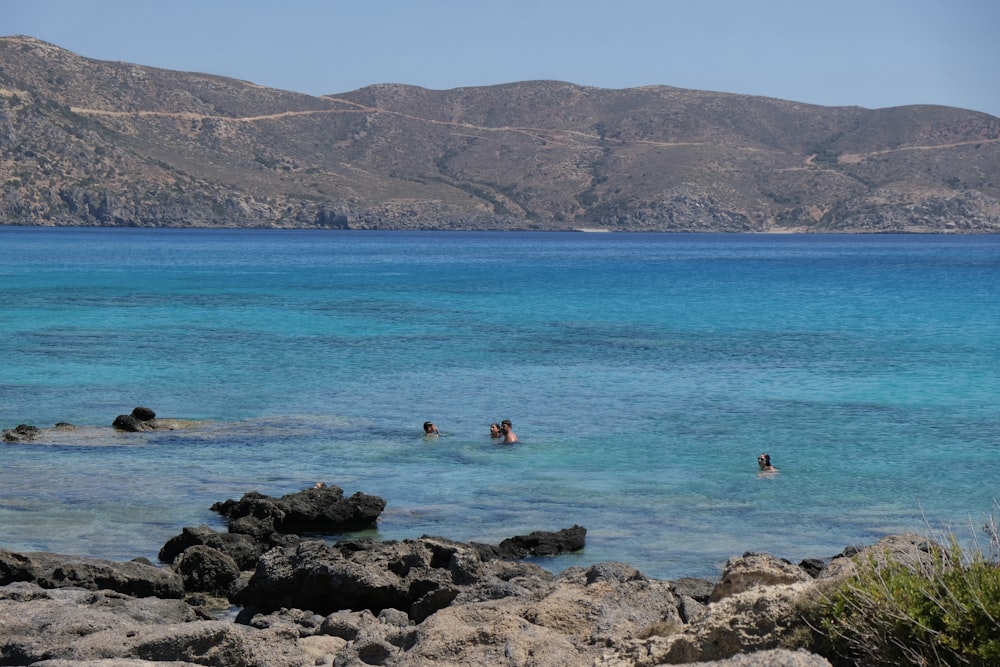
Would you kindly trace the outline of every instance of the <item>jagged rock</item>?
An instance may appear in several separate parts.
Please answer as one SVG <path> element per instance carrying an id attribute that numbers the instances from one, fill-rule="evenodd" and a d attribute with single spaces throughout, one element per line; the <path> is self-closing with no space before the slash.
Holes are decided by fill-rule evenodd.
<path id="1" fill-rule="evenodd" d="M 158 557 L 163 563 L 171 563 L 183 552 L 190 547 L 197 545 L 203 545 L 217 550 L 233 559 L 240 570 L 249 570 L 254 567 L 259 557 L 269 548 L 274 545 L 260 543 L 248 535 L 237 533 L 223 533 L 215 531 L 209 527 L 204 525 L 196 527 L 184 527 L 181 534 L 169 539 L 160 550 Z"/>
<path id="2" fill-rule="evenodd" d="M 682 664 L 730 659 L 737 655 L 780 648 L 783 640 L 803 624 L 798 606 L 799 601 L 813 594 L 816 584 L 810 581 L 784 585 L 756 586 L 742 592 L 735 593 L 710 604 L 688 624 L 671 633 L 620 645 L 615 656 L 605 656 L 605 665 L 611 666 L 650 667 L 663 664 Z"/>
<path id="3" fill-rule="evenodd" d="M 575 524 L 573 527 L 554 532 L 542 531 L 536 531 L 524 536 L 517 536 L 505 539 L 498 545 L 497 550 L 499 557 L 509 559 L 518 559 L 530 556 L 550 556 L 565 553 L 569 553 L 583 549 L 585 544 L 586 529 Z"/>
<path id="4" fill-rule="evenodd" d="M 392 608 L 422 619 L 459 598 L 462 603 L 525 592 L 526 588 L 538 588 L 553 576 L 535 565 L 502 561 L 483 561 L 475 547 L 439 538 L 424 538 L 394 542 L 345 541 L 331 546 L 319 541 L 304 542 L 293 547 L 275 548 L 262 556 L 250 581 L 235 597 L 235 601 L 253 610 L 270 611 L 284 607 L 295 607 L 325 614 L 343 610 L 370 609 L 374 614 Z"/>
<path id="5" fill-rule="evenodd" d="M 15 582 L 0 587 L 0 658 L 0 664 L 31 664 L 47 658 L 80 659 L 89 654 L 95 659 L 119 655 L 111 646 L 116 642 L 105 638 L 106 650 L 91 653 L 84 647 L 97 643 L 102 635 L 127 633 L 150 625 L 184 623 L 196 620 L 197 616 L 191 608 L 180 600 L 151 597 L 136 598 L 111 591 L 90 591 L 79 588 L 44 588 L 33 582 Z"/>
<path id="6" fill-rule="evenodd" d="M 240 568 L 231 557 L 211 547 L 200 545 L 195 545 L 185 550 L 174 562 L 172 567 L 182 578 L 185 592 L 202 592 L 221 597 L 229 596 L 240 577 Z"/>
<path id="7" fill-rule="evenodd" d="M 725 667 L 830 667 L 825 658 L 802 651 L 782 650 L 805 629 L 800 610 L 848 569 L 835 563 L 850 554 L 883 558 L 889 553 L 917 564 L 930 556 L 931 545 L 924 537 L 892 536 L 862 550 L 846 550 L 816 580 L 799 567 L 767 554 L 748 553 L 730 560 L 719 584 L 699 579 L 656 581 L 623 563 L 602 563 L 553 575 L 534 565 L 484 556 L 478 546 L 429 537 L 400 542 L 346 541 L 331 546 L 317 540 L 274 549 L 262 556 L 248 586 L 239 595 L 247 605 L 236 622 L 208 620 L 179 599 L 137 598 L 109 590 L 87 591 L 71 585 L 122 584 L 123 573 L 95 575 L 110 567 L 106 562 L 88 562 L 84 568 L 77 556 L 43 556 L 0 551 L 0 664 L 112 667 L 164 664 L 227 667 L 265 665 L 410 665 L 527 664 L 544 666 L 590 664 L 606 667 L 650 667 L 667 663 Z M 223 563 L 230 576 L 236 572 L 235 561 L 204 544 L 194 544 L 173 560 L 180 570 L 187 560 Z M 212 530 L 193 529 L 187 537 L 213 537 Z M 121 565 L 159 571 L 151 565 L 135 562 Z M 9 582 L 12 575 L 35 580 Z"/>
<path id="8" fill-rule="evenodd" d="M 247 534 L 257 539 L 263 539 L 275 532 L 294 533 L 301 531 L 320 532 L 332 532 L 363 529 L 374 525 L 387 504 L 384 499 L 358 492 L 346 499 L 342 488 L 332 485 L 321 488 L 311 488 L 277 498 L 270 497 L 256 492 L 247 493 L 239 501 L 231 500 L 214 504 L 211 509 L 220 513 L 228 519 L 230 532 Z"/>
<path id="9" fill-rule="evenodd" d="M 20 424 L 12 429 L 3 429 L 3 435 L 4 441 L 10 443 L 30 442 L 36 440 L 41 434 L 41 429 L 35 426 L 26 424 Z"/>
<path id="10" fill-rule="evenodd" d="M 856 569 L 851 557 L 856 556 L 872 559 L 882 565 L 888 560 L 917 569 L 923 566 L 933 566 L 933 550 L 936 544 L 925 536 L 913 533 L 890 535 L 879 540 L 876 544 L 860 548 L 856 547 L 849 547 L 831 561 L 817 576 L 818 580 L 842 579 L 856 574 Z"/>
<path id="11" fill-rule="evenodd" d="M 761 554 L 746 552 L 740 557 L 730 558 L 724 566 L 722 578 L 716 585 L 711 594 L 710 601 L 714 602 L 726 597 L 749 589 L 755 586 L 769 586 L 807 581 L 812 578 L 806 571 L 786 560 L 779 559 L 769 554 Z"/>
<path id="12" fill-rule="evenodd" d="M 168 569 L 160 568 L 138 561 L 121 563 L 95 558 L 37 552 L 29 553 L 17 553 L 0 549 L 0 585 L 20 581 L 36 583 L 45 588 L 77 587 L 92 590 L 106 589 L 138 597 L 153 596 L 166 599 L 181 598 L 183 594 L 183 585 L 180 576 Z"/>

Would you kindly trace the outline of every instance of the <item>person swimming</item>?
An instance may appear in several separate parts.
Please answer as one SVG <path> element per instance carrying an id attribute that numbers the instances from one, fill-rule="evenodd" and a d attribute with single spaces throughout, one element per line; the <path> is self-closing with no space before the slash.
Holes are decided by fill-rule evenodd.
<path id="1" fill-rule="evenodd" d="M 500 423 L 500 428 L 503 438 L 502 443 L 513 443 L 518 442 L 517 436 L 512 429 L 512 424 L 509 419 L 505 419 Z"/>
<path id="2" fill-rule="evenodd" d="M 501 430 L 500 424 L 496 423 L 491 423 L 489 427 L 490 435 L 491 439 L 498 439 L 503 437 Z"/>
<path id="3" fill-rule="evenodd" d="M 778 469 L 771 464 L 770 454 L 763 453 L 758 456 L 757 460 L 761 474 L 770 474 L 779 472 Z"/>
<path id="4" fill-rule="evenodd" d="M 424 437 L 436 437 L 440 435 L 438 429 L 435 424 L 431 421 L 425 421 L 423 425 L 424 433 Z"/>

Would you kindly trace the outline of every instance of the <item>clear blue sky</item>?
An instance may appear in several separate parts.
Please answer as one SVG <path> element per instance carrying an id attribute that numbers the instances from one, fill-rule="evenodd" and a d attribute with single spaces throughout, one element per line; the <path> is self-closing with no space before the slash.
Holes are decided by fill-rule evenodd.
<path id="1" fill-rule="evenodd" d="M 273 87 L 317 95 L 350 91 L 374 83 L 403 83 L 441 89 L 550 78 L 609 89 L 656 84 L 767 96 L 823 105 L 857 105 L 871 108 L 922 103 L 955 106 L 1000 115 L 1000 0 L 265 0 L 0 0 L 0 35 L 25 34 L 48 41 L 86 57 L 229 76 Z"/>

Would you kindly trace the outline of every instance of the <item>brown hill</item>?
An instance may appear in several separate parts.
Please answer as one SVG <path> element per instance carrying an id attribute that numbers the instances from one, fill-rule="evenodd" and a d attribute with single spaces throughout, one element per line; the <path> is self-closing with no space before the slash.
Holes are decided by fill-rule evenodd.
<path id="1" fill-rule="evenodd" d="M 344 94 L 312 97 L 216 76 L 91 60 L 28 37 L 0 37 L 0 224 L 423 229 L 537 229 L 603 228 L 626 231 L 925 231 L 1000 232 L 1000 118 L 938 105 L 871 110 L 854 107 L 820 107 L 775 99 L 653 86 L 618 91 L 548 81 L 437 91 L 401 85 L 377 85 Z"/>

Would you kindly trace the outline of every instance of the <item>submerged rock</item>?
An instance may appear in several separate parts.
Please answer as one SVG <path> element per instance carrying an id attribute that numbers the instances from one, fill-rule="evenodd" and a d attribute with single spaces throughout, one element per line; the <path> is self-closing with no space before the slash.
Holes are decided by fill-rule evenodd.
<path id="1" fill-rule="evenodd" d="M 35 426 L 26 424 L 20 424 L 12 429 L 3 429 L 3 438 L 5 442 L 12 443 L 30 442 L 38 439 L 41 434 L 41 429 Z"/>

